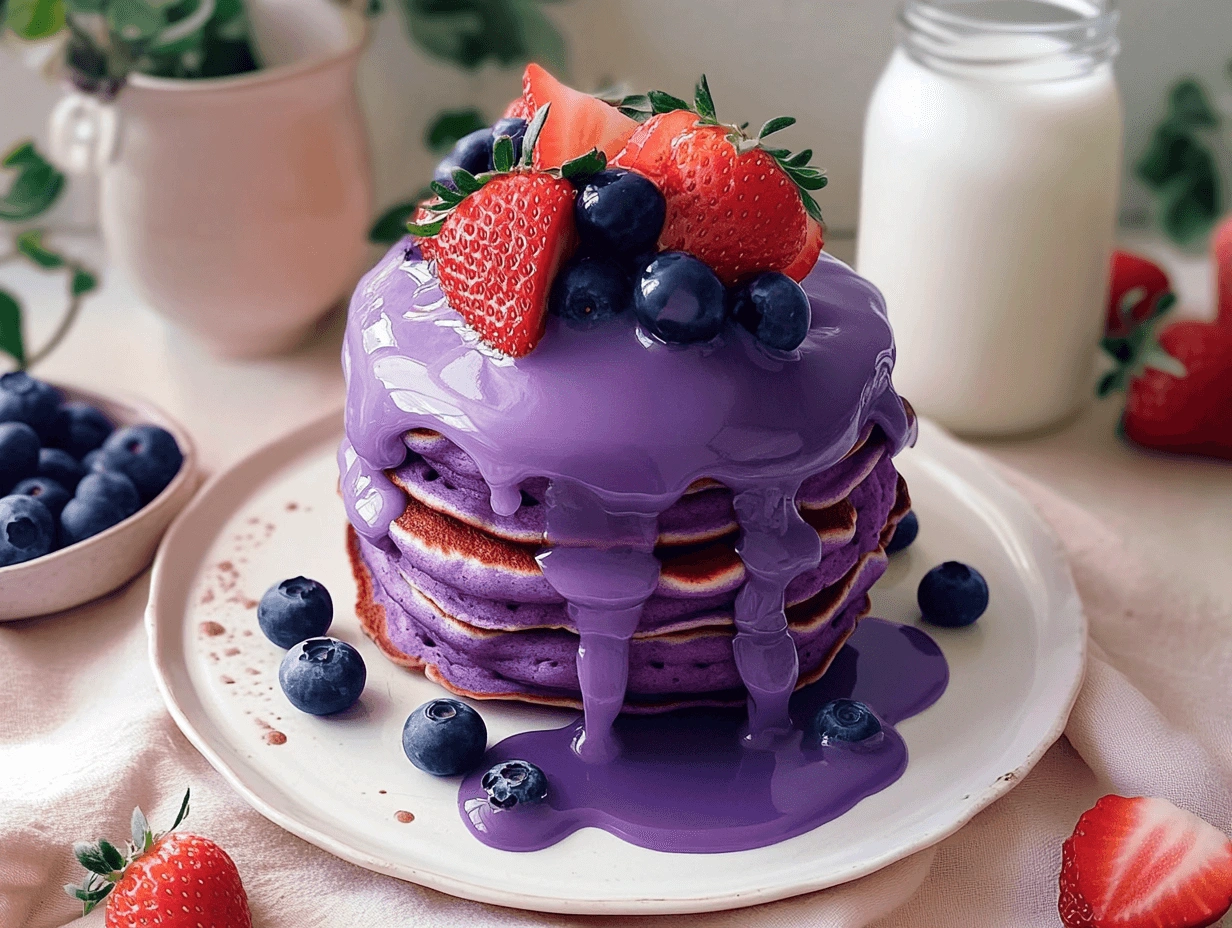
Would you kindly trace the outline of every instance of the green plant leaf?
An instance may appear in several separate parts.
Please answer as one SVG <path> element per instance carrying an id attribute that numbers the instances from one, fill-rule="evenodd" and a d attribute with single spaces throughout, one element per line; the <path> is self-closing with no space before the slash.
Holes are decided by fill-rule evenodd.
<path id="1" fill-rule="evenodd" d="M 126 862 L 122 853 L 113 845 L 104 839 L 98 842 L 98 847 L 102 854 L 104 860 L 110 867 L 112 871 L 120 870 L 125 866 Z"/>
<path id="2" fill-rule="evenodd" d="M 18 251 L 33 263 L 44 269 L 56 269 L 64 266 L 66 262 L 63 256 L 47 247 L 43 241 L 44 230 L 36 229 L 30 229 L 20 234 L 15 241 Z"/>
<path id="3" fill-rule="evenodd" d="M 0 6 L 0 23 L 25 40 L 37 40 L 49 37 L 60 31 L 65 26 L 65 16 L 63 0 L 10 0 Z"/>
<path id="4" fill-rule="evenodd" d="M 16 169 L 17 174 L 8 190 L 0 199 L 0 220 L 11 222 L 23 222 L 34 218 L 46 211 L 55 203 L 63 189 L 65 182 L 65 176 L 54 168 L 37 150 L 32 142 L 27 140 L 19 143 L 6 154 L 1 164 L 5 168 Z"/>
<path id="5" fill-rule="evenodd" d="M 654 114 L 658 114 L 670 112 L 677 110 L 691 110 L 690 104 L 680 98 L 662 91 L 653 90 L 648 92 L 647 96 Z"/>
<path id="6" fill-rule="evenodd" d="M 152 832 L 147 819 L 140 807 L 134 807 L 130 822 L 130 827 L 132 842 L 135 848 L 139 851 L 145 850 L 152 839 Z"/>
<path id="7" fill-rule="evenodd" d="M 464 197 L 455 190 L 438 181 L 431 181 L 430 186 L 431 191 L 449 206 L 455 206 L 462 201 Z"/>
<path id="8" fill-rule="evenodd" d="M 528 60 L 525 34 L 519 12 L 512 0 L 402 0 L 401 6 L 406 27 L 414 43 L 428 55 L 467 70 L 475 70 L 490 62 L 502 67 L 509 67 Z"/>
<path id="9" fill-rule="evenodd" d="M 97 277 L 90 271 L 80 266 L 74 265 L 72 269 L 72 275 L 70 287 L 73 297 L 81 296 L 94 290 L 98 285 Z"/>
<path id="10" fill-rule="evenodd" d="M 165 17 L 150 4 L 144 0 L 112 0 L 106 7 L 105 15 L 108 28 L 113 36 L 130 45 L 136 45 L 151 42 L 166 25 Z"/>
<path id="11" fill-rule="evenodd" d="M 1193 79 L 1184 79 L 1174 84 L 1169 94 L 1168 111 L 1169 118 L 1178 120 L 1184 125 L 1191 128 L 1213 128 L 1219 125 L 1219 117 L 1210 102 L 1203 86 Z"/>
<path id="12" fill-rule="evenodd" d="M 565 163 L 561 168 L 561 177 L 568 179 L 576 179 L 588 177 L 603 170 L 606 166 L 607 161 L 605 153 L 595 147 L 588 152 Z"/>
<path id="13" fill-rule="evenodd" d="M 820 223 L 824 221 L 820 208 L 812 196 L 806 190 L 799 190 L 802 202 L 809 216 Z"/>
<path id="14" fill-rule="evenodd" d="M 180 825 L 185 820 L 189 813 L 190 809 L 190 801 L 191 789 L 186 789 L 179 811 L 173 823 L 168 831 L 172 831 Z"/>
<path id="15" fill-rule="evenodd" d="M 482 182 L 469 172 L 460 167 L 454 169 L 451 176 L 460 195 L 464 197 L 478 190 L 483 186 Z"/>
<path id="16" fill-rule="evenodd" d="M 429 125 L 425 133 L 425 145 L 435 153 L 444 153 L 449 151 L 455 143 L 468 134 L 479 129 L 486 128 L 488 124 L 479 110 L 474 108 L 447 110 L 438 113 Z"/>
<path id="17" fill-rule="evenodd" d="M 567 43 L 555 25 L 538 7 L 543 0 L 509 0 L 521 35 L 522 59 L 540 62 L 559 75 L 568 77 L 569 65 Z"/>
<path id="18" fill-rule="evenodd" d="M 805 149 L 788 158 L 785 162 L 785 166 L 794 167 L 806 167 L 811 159 L 813 154 L 812 149 Z"/>
<path id="19" fill-rule="evenodd" d="M 531 167 L 533 163 L 533 152 L 539 136 L 548 117 L 551 105 L 550 103 L 546 103 L 535 112 L 535 113 L 527 127 L 523 139 L 521 164 L 525 167 Z"/>
<path id="20" fill-rule="evenodd" d="M 511 138 L 507 136 L 502 136 L 496 140 L 493 150 L 493 166 L 496 171 L 502 173 L 510 171 L 513 167 L 515 150 Z"/>
<path id="21" fill-rule="evenodd" d="M 101 848 L 100 844 L 93 844 L 89 842 L 76 842 L 73 847 L 74 856 L 81 865 L 90 872 L 105 876 L 113 872 L 117 868 L 110 865 L 106 855 Z"/>
<path id="22" fill-rule="evenodd" d="M 369 240 L 374 243 L 391 245 L 399 240 L 406 234 L 407 224 L 414 214 L 419 200 L 397 203 L 385 211 L 375 222 L 369 231 Z"/>
<path id="23" fill-rule="evenodd" d="M 407 227 L 407 231 L 411 234 L 418 237 L 431 237 L 437 235 L 441 230 L 445 221 L 444 217 L 432 222 L 420 223 L 408 222 Z"/>
<path id="24" fill-rule="evenodd" d="M 781 116 L 770 119 L 764 124 L 759 133 L 758 138 L 762 139 L 771 134 L 777 132 L 794 125 L 796 121 L 794 117 L 786 116 Z"/>
<path id="25" fill-rule="evenodd" d="M 717 122 L 717 117 L 715 107 L 705 74 L 702 74 L 695 88 L 695 110 L 702 119 L 711 122 Z"/>
<path id="26" fill-rule="evenodd" d="M 12 295 L 0 288 L 0 351 L 10 356 L 22 367 L 25 363 L 25 353 L 22 323 L 22 317 L 20 305 Z"/>

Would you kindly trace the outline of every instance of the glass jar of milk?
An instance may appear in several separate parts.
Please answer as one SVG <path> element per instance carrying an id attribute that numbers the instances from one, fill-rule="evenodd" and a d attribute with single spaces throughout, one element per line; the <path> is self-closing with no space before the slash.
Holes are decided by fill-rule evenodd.
<path id="1" fill-rule="evenodd" d="M 866 119 L 857 268 L 884 291 L 897 340 L 896 388 L 920 411 L 959 433 L 978 435 L 1018 434 L 1049 427 L 1074 414 L 1091 395 L 1118 201 L 1123 119 L 1111 63 L 1118 49 L 1114 0 L 908 0 L 899 12 L 900 42 L 872 96 Z"/>

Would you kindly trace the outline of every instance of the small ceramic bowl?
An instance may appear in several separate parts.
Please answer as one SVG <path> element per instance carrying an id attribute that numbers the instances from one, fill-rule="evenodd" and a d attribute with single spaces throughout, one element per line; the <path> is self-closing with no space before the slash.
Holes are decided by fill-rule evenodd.
<path id="1" fill-rule="evenodd" d="M 120 587 L 148 566 L 168 525 L 194 494 L 198 484 L 195 447 L 184 428 L 164 412 L 140 400 L 108 397 L 75 387 L 55 384 L 67 399 L 85 402 L 97 407 L 119 427 L 140 424 L 160 425 L 174 436 L 184 457 L 180 470 L 160 494 L 132 516 L 98 534 L 39 558 L 0 569 L 0 621 L 23 619 L 62 611 L 98 598 Z"/>

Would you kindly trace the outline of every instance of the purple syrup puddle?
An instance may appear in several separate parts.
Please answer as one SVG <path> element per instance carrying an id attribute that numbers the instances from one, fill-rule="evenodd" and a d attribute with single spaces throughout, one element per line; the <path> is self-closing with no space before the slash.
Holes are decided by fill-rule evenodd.
<path id="1" fill-rule="evenodd" d="M 907 747 L 893 725 L 930 707 L 945 691 L 950 671 L 939 646 L 920 629 L 874 618 L 863 619 L 821 680 L 796 692 L 789 701 L 793 729 L 766 748 L 741 744 L 747 716 L 741 710 L 684 710 L 653 716 L 619 716 L 611 729 L 620 752 L 605 764 L 587 763 L 572 748 L 583 727 L 580 719 L 558 729 L 519 733 L 493 746 L 459 789 L 459 809 L 466 826 L 485 844 L 507 851 L 530 851 L 550 846 L 583 827 L 597 827 L 639 846 L 666 852 L 709 853 L 744 850 L 773 844 L 808 831 L 845 813 L 862 799 L 883 789 L 898 779 L 907 766 Z M 805 732 L 820 706 L 842 696 L 868 703 L 883 723 L 884 739 L 875 747 L 814 744 Z M 498 810 L 489 805 L 479 781 L 492 765 L 514 759 L 528 760 L 546 771 L 550 794 L 543 804 Z"/>

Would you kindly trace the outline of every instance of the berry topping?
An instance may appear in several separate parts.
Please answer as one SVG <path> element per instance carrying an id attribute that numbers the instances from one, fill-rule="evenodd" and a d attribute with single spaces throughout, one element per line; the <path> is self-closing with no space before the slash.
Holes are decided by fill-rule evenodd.
<path id="1" fill-rule="evenodd" d="M 634 284 L 633 305 L 637 318 L 646 330 L 664 342 L 673 343 L 706 342 L 718 336 L 725 318 L 724 291 L 721 282 L 707 265 L 692 255 L 679 251 L 660 253 L 646 266 Z"/>
<path id="2" fill-rule="evenodd" d="M 30 497 L 36 499 L 44 505 L 52 515 L 53 519 L 58 520 L 63 508 L 73 495 L 59 483 L 47 477 L 35 476 L 21 481 L 12 491 L 14 495 Z"/>
<path id="3" fill-rule="evenodd" d="M 51 429 L 49 444 L 79 459 L 99 447 L 112 432 L 114 427 L 108 418 L 96 408 L 85 403 L 72 401 L 64 403 L 57 411 Z"/>
<path id="4" fill-rule="evenodd" d="M 909 547 L 915 540 L 918 534 L 919 527 L 918 518 L 913 510 L 910 510 L 899 522 L 890 541 L 885 548 L 887 554 L 894 554 Z"/>
<path id="5" fill-rule="evenodd" d="M 65 545 L 72 544 L 99 533 L 129 517 L 140 508 L 139 495 L 131 480 L 121 473 L 109 472 L 93 472 L 88 474 L 79 482 L 74 497 L 68 501 L 60 515 L 61 542 Z"/>
<path id="6" fill-rule="evenodd" d="M 957 561 L 948 561 L 928 571 L 918 586 L 917 599 L 924 620 L 932 624 L 945 627 L 960 627 L 972 624 L 983 614 L 989 604 L 989 590 L 986 581 L 976 569 Z"/>
<path id="7" fill-rule="evenodd" d="M 453 170 L 460 168 L 472 174 L 477 174 L 488 170 L 491 164 L 493 145 L 493 135 L 490 129 L 485 128 L 475 130 L 458 140 L 451 151 L 438 165 L 434 173 L 434 180 L 456 190 L 453 178 Z"/>
<path id="8" fill-rule="evenodd" d="M 294 645 L 284 657 L 279 668 L 279 683 L 288 700 L 299 710 L 314 715 L 327 715 L 343 711 L 354 705 L 362 694 L 366 680 L 366 668 L 360 653 L 348 643 L 329 637 L 314 637 Z"/>
<path id="9" fill-rule="evenodd" d="M 515 162 L 521 158 L 523 142 L 528 124 L 528 119 L 519 117 L 509 118 L 503 117 L 492 126 L 491 135 L 493 142 L 504 136 L 509 137 L 513 146 L 513 158 Z M 489 158 L 488 170 L 494 169 L 494 162 Z"/>
<path id="10" fill-rule="evenodd" d="M 1161 798 L 1107 796 L 1081 816 L 1073 833 L 1063 844 L 1058 911 L 1066 928 L 1203 928 L 1219 921 L 1232 905 L 1232 841 L 1211 824 Z"/>
<path id="11" fill-rule="evenodd" d="M 0 567 L 5 567 L 43 556 L 53 549 L 56 537 L 55 520 L 43 503 L 29 495 L 0 496 Z"/>
<path id="12" fill-rule="evenodd" d="M 671 144 L 686 132 L 700 125 L 697 114 L 687 109 L 678 109 L 651 116 L 636 129 L 623 148 L 612 161 L 612 166 L 632 170 L 646 177 L 661 187 L 668 166 L 671 161 Z"/>
<path id="13" fill-rule="evenodd" d="M 58 448 L 43 448 L 39 451 L 37 471 L 36 475 L 53 479 L 71 493 L 86 472 L 86 467 L 69 453 Z"/>
<path id="14" fill-rule="evenodd" d="M 546 776 L 540 768 L 530 762 L 522 760 L 509 760 L 493 767 L 484 774 L 481 784 L 493 806 L 502 809 L 509 809 L 519 805 L 536 804 L 547 798 L 548 786 Z"/>
<path id="15" fill-rule="evenodd" d="M 17 421 L 27 423 L 41 435 L 47 435 L 62 397 L 59 391 L 50 385 L 31 377 L 22 370 L 0 375 L 0 422 Z"/>
<path id="16" fill-rule="evenodd" d="M 115 471 L 126 475 L 137 489 L 143 504 L 153 499 L 167 486 L 179 470 L 183 460 L 182 454 L 173 436 L 164 429 L 153 425 L 138 425 L 123 428 L 111 434 L 102 445 L 100 454 L 92 465 L 95 470 Z"/>
<path id="17" fill-rule="evenodd" d="M 528 120 L 534 115 L 534 109 L 524 96 L 519 95 L 508 104 L 502 115 L 502 119 L 518 118 Z"/>
<path id="18" fill-rule="evenodd" d="M 467 773 L 479 763 L 486 749 L 487 741 L 486 725 L 478 712 L 468 705 L 456 699 L 442 698 L 432 700 L 418 707 L 405 721 L 402 736 L 403 749 L 407 757 L 417 768 L 435 776 L 455 776 Z"/>
<path id="19" fill-rule="evenodd" d="M 298 576 L 273 585 L 263 595 L 258 606 L 257 616 L 260 629 L 270 641 L 283 648 L 290 648 L 306 639 L 325 635 L 332 623 L 333 611 L 332 599 L 327 589 L 317 581 Z"/>
<path id="20" fill-rule="evenodd" d="M 823 744 L 866 742 L 883 731 L 881 722 L 867 705 L 859 701 L 847 698 L 839 698 L 830 701 L 819 709 L 812 723 L 812 734 Z"/>
<path id="21" fill-rule="evenodd" d="M 619 255 L 635 255 L 653 248 L 662 229 L 666 207 L 664 197 L 650 180 L 633 172 L 621 170 L 605 170 L 593 175 L 581 186 L 575 205 L 575 221 L 580 240 L 584 248 L 597 253 L 609 252 Z"/>
<path id="22" fill-rule="evenodd" d="M 782 268 L 782 273 L 798 282 L 802 281 L 813 269 L 824 246 L 824 232 L 822 224 L 811 216 L 809 216 L 805 242 L 800 251 L 788 266 Z"/>
<path id="23" fill-rule="evenodd" d="M 553 284 L 549 305 L 551 313 L 574 323 L 589 327 L 612 318 L 624 311 L 631 301 L 631 282 L 624 270 L 609 261 L 597 258 L 584 257 L 568 265 Z"/>
<path id="24" fill-rule="evenodd" d="M 24 422 L 13 421 L 0 423 L 0 495 L 6 494 L 20 481 L 37 473 L 39 455 L 39 439 L 34 429 Z"/>
<path id="25" fill-rule="evenodd" d="M 134 809 L 131 819 L 132 840 L 118 847 L 105 840 L 77 843 L 73 848 L 76 858 L 89 872 L 81 885 L 65 885 L 68 896 L 83 902 L 85 915 L 106 898 L 105 925 L 109 928 L 156 924 L 165 928 L 200 928 L 204 925 L 231 928 L 252 928 L 247 898 L 234 862 L 216 843 L 196 835 L 174 832 L 188 814 L 190 794 L 186 792 L 177 817 L 169 833 L 154 834 L 140 808 Z"/>
<path id="26" fill-rule="evenodd" d="M 732 316 L 745 328 L 756 336 L 759 341 L 771 348 L 790 352 L 799 346 L 807 335 L 811 324 L 811 306 L 808 298 L 799 284 L 789 277 L 779 272 L 763 272 L 737 288 L 731 294 Z"/>
<path id="27" fill-rule="evenodd" d="M 534 168 L 541 169 L 560 167 L 596 148 L 609 159 L 618 153 L 637 127 L 636 121 L 598 98 L 566 86 L 537 64 L 531 62 L 525 69 L 523 80 L 523 98 L 533 114 L 550 103 L 554 114 L 553 120 L 544 127 L 534 151 Z"/>

